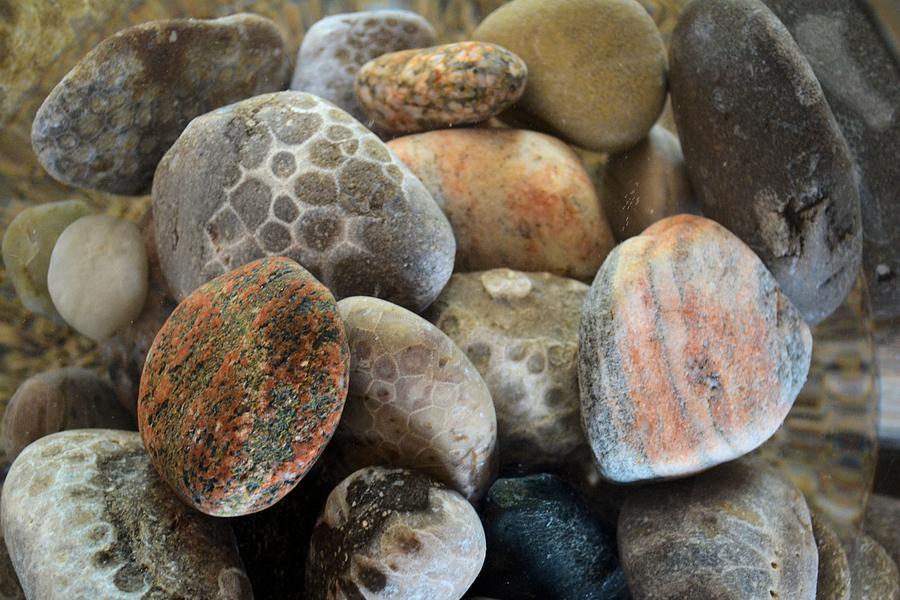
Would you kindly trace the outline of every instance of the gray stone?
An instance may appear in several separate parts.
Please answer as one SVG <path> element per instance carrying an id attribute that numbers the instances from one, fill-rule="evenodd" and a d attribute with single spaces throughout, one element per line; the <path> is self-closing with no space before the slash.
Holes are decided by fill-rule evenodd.
<path id="1" fill-rule="evenodd" d="M 847 543 L 847 552 L 851 573 L 851 600 L 900 600 L 900 576 L 897 565 L 884 548 L 869 536 L 862 534 Z"/>
<path id="2" fill-rule="evenodd" d="M 851 588 L 851 573 L 846 553 L 836 533 L 819 514 L 811 513 L 813 531 L 818 552 L 818 572 L 816 592 L 816 600 L 849 600 Z"/>
<path id="3" fill-rule="evenodd" d="M 865 532 L 885 548 L 896 562 L 900 565 L 900 499 L 877 494 L 872 494 L 869 499 L 864 518 L 863 528 Z"/>
<path id="4" fill-rule="evenodd" d="M 2 528 L 0 528 L 0 600 L 25 600 L 25 596 L 10 559 L 9 553 L 2 532 Z M 2 492 L 2 485 L 0 485 L 0 492 Z"/>

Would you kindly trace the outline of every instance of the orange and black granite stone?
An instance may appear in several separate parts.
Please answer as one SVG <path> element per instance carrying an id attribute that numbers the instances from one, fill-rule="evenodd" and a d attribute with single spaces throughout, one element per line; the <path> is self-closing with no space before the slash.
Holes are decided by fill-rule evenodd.
<path id="1" fill-rule="evenodd" d="M 155 468 L 184 501 L 209 515 L 236 516 L 259 511 L 277 502 L 295 486 L 316 461 L 337 426 L 347 393 L 349 356 L 344 330 L 332 294 L 302 267 L 287 258 L 266 258 L 246 265 L 206 283 L 180 303 L 153 341 L 142 375 L 138 411 L 140 431 Z"/>

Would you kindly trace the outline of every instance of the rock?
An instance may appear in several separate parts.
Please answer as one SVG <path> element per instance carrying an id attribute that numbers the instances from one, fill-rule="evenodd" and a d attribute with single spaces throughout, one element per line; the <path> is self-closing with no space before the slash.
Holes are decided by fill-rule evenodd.
<path id="1" fill-rule="evenodd" d="M 808 322 L 817 323 L 833 312 L 842 302 L 856 279 L 861 253 L 860 209 L 852 158 L 811 67 L 784 26 L 760 1 L 756 0 L 731 0 L 695 3 L 685 9 L 673 34 L 671 52 L 671 87 L 674 112 L 692 185 L 705 215 L 727 226 L 759 255 Z"/>
<path id="2" fill-rule="evenodd" d="M 483 122 L 500 113 L 517 101 L 525 90 L 527 67 L 519 57 L 500 46 L 479 42 L 466 41 L 431 48 L 406 50 L 383 55 L 363 65 L 357 74 L 355 86 L 358 103 L 375 128 L 390 133 L 410 133 Z"/>
<path id="3" fill-rule="evenodd" d="M 354 84 L 359 68 L 369 61 L 387 53 L 414 48 L 431 47 L 437 42 L 434 28 L 423 18 L 415 13 L 403 10 L 375 10 L 333 15 L 319 20 L 306 31 L 299 51 L 290 89 L 310 93 L 329 101 L 351 114 L 356 119 L 365 122 L 367 117 L 357 102 Z"/>
<path id="4" fill-rule="evenodd" d="M 851 573 L 851 600 L 898 600 L 900 596 L 900 577 L 897 565 L 884 548 L 868 535 L 860 534 L 857 538 L 851 541 L 848 546 L 848 555 Z"/>
<path id="5" fill-rule="evenodd" d="M 250 600 L 253 595 L 236 549 L 232 532 L 225 522 L 208 518 L 182 504 L 156 474 L 148 460 L 138 433 L 109 430 L 78 430 L 58 433 L 42 438 L 24 450 L 13 465 L 3 487 L 2 526 L 13 563 L 27 597 L 48 600 L 82 598 L 190 598 L 200 600 Z"/>
<path id="6" fill-rule="evenodd" d="M 592 278 L 615 243 L 590 177 L 576 154 L 565 143 L 546 135 L 526 130 L 496 129 L 458 129 L 432 132 L 392 140 L 388 145 L 423 183 L 447 215 L 457 240 L 456 271 L 469 271 L 505 267 L 527 271 L 546 271 L 565 276 L 584 279 Z"/>
<path id="7" fill-rule="evenodd" d="M 653 21 L 636 0 L 514 0 L 491 13 L 475 30 L 472 38 L 502 45 L 522 58 L 528 66 L 528 85 L 517 107 L 522 113 L 522 120 L 554 131 L 569 142 L 595 151 L 616 152 L 632 146 L 645 137 L 662 110 L 666 95 L 666 55 L 660 35 Z"/>
<path id="8" fill-rule="evenodd" d="M 0 600 L 26 600 L 25 596 L 20 584 L 14 568 L 12 564 L 2 531 L 0 527 Z M 0 491 L 2 491 L 2 484 L 0 484 Z"/>
<path id="9" fill-rule="evenodd" d="M 82 368 L 62 368 L 48 371 L 34 375 L 21 384 L 6 406 L 3 416 L 2 443 L 6 453 L 6 460 L 13 461 L 27 445 L 44 436 L 64 430 L 90 428 L 134 429 L 133 417 L 120 406 L 110 385 L 92 372 Z"/>
<path id="10" fill-rule="evenodd" d="M 291 490 L 315 462 L 337 426 L 346 396 L 349 356 L 344 331 L 332 294 L 300 266 L 285 257 L 258 260 L 207 283 L 178 305 L 157 336 L 149 352 L 142 376 L 138 409 L 139 428 L 152 461 L 161 476 L 189 505 L 214 516 L 236 516 L 265 509 Z"/>
<path id="11" fill-rule="evenodd" d="M 470 500 L 481 499 L 497 474 L 497 424 L 490 392 L 476 369 L 463 352 L 441 331 L 422 318 L 402 308 L 374 298 L 353 297 L 339 301 L 338 306 L 346 330 L 351 356 L 350 389 L 343 417 L 328 452 L 334 456 L 341 478 L 364 466 L 378 465 L 416 469 L 454 489 Z"/>
<path id="12" fill-rule="evenodd" d="M 33 312 L 54 319 L 61 319 L 51 299 L 47 286 L 47 274 L 52 250 L 59 236 L 66 227 L 76 220 L 91 213 L 90 207 L 79 199 L 38 205 L 26 208 L 15 217 L 7 228 L 2 240 L 2 254 L 5 270 L 16 291 L 18 297 L 24 306 Z"/>
<path id="13" fill-rule="evenodd" d="M 251 96 L 285 88 L 290 66 L 285 41 L 274 22 L 252 14 L 240 14 L 213 20 L 178 19 L 149 22 L 126 29 L 102 41 L 67 74 L 44 101 L 34 120 L 31 140 L 39 161 L 53 177 L 68 185 L 90 188 L 113 194 L 138 194 L 148 191 L 158 162 L 192 119 L 211 110 Z"/>
<path id="14" fill-rule="evenodd" d="M 758 447 L 778 429 L 805 381 L 810 364 L 812 341 L 809 328 L 760 260 L 739 239 L 715 222 L 697 216 L 681 215 L 659 221 L 640 235 L 617 246 L 600 269 L 585 302 L 580 332 L 579 373 L 583 424 L 602 475 L 617 483 L 687 475 L 738 457 Z"/>
<path id="15" fill-rule="evenodd" d="M 417 178 L 390 152 L 378 138 L 340 109 L 311 95 L 298 92 L 284 92 L 254 97 L 195 119 L 159 164 L 153 190 L 153 208 L 161 265 L 172 293 L 180 300 L 207 280 L 263 256 L 286 256 L 297 260 L 340 298 L 355 295 L 376 295 L 419 312 L 435 298 L 452 272 L 455 244 L 449 223 Z"/>
<path id="16" fill-rule="evenodd" d="M 699 214 L 699 210 L 693 199 L 680 145 L 677 137 L 662 126 L 655 125 L 646 138 L 628 150 L 610 157 L 604 173 L 602 194 L 603 206 L 615 238 L 620 241 L 636 236 L 652 224 L 666 217 L 684 213 Z"/>
<path id="17" fill-rule="evenodd" d="M 775 599 L 812 600 L 816 597 L 817 551 L 807 505 L 801 493 L 783 477 L 767 467 L 737 462 L 713 470 L 691 479 L 637 488 L 623 506 L 618 525 L 618 548 L 630 591 L 635 600 L 698 598 L 715 598 L 723 600 L 770 600 Z"/>
<path id="18" fill-rule="evenodd" d="M 332 598 L 426 598 L 430 600 L 455 600 L 462 597 L 481 569 L 485 556 L 484 532 L 474 508 L 458 494 L 412 471 L 371 467 L 356 472 L 345 480 L 331 493 L 313 534 L 306 574 L 306 586 L 309 600 Z"/>
<path id="19" fill-rule="evenodd" d="M 628 597 L 623 573 L 618 564 L 613 531 L 604 528 L 580 498 L 562 480 L 552 475 L 541 474 L 518 478 L 499 479 L 491 488 L 481 514 L 489 551 L 481 574 L 473 587 L 475 592 L 500 598 L 576 600 L 610 600 Z"/>
<path id="20" fill-rule="evenodd" d="M 879 494 L 871 494 L 869 498 L 864 518 L 863 528 L 866 534 L 870 536 L 886 549 L 896 563 L 900 564 L 900 500 Z"/>
<path id="21" fill-rule="evenodd" d="M 146 252 L 140 232 L 133 223 L 105 215 L 91 215 L 79 219 L 68 226 L 59 237 L 51 254 L 47 277 L 47 286 L 55 307 L 66 322 L 80 333 L 96 341 L 100 341 L 111 336 L 135 320 L 142 311 L 148 291 L 148 264 Z"/>
<path id="22" fill-rule="evenodd" d="M 583 283 L 544 273 L 523 273 L 503 268 L 479 273 L 455 274 L 427 313 L 428 318 L 467 354 L 489 388 L 497 416 L 499 454 L 501 467 L 513 467 L 532 472 L 564 466 L 572 462 L 574 454 L 587 445 L 580 424 L 580 408 L 577 373 L 578 329 L 583 301 L 589 288 Z"/>
<path id="23" fill-rule="evenodd" d="M 832 528 L 817 513 L 811 513 L 813 531 L 818 553 L 818 571 L 816 591 L 816 600 L 850 600 L 851 576 L 847 556 L 839 538 Z"/>

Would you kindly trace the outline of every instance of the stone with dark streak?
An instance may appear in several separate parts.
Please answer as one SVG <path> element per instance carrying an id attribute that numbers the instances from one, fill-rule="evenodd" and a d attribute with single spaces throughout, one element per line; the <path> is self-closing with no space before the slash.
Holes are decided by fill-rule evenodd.
<path id="1" fill-rule="evenodd" d="M 138 403 L 138 423 L 152 461 L 162 477 L 186 503 L 206 513 L 218 516 L 235 516 L 261 510 L 280 500 L 313 465 L 336 428 L 347 392 L 349 356 L 344 330 L 332 294 L 300 266 L 285 257 L 259 260 L 208 282 L 177 306 L 152 343 L 143 372 Z"/>
<path id="2" fill-rule="evenodd" d="M 583 424 L 602 476 L 615 482 L 627 482 L 684 476 L 741 456 L 765 442 L 781 424 L 806 379 L 810 363 L 812 340 L 808 326 L 761 261 L 745 244 L 719 224 L 700 216 L 680 215 L 662 220 L 615 248 L 598 272 L 584 305 L 580 332 L 579 375 Z"/>

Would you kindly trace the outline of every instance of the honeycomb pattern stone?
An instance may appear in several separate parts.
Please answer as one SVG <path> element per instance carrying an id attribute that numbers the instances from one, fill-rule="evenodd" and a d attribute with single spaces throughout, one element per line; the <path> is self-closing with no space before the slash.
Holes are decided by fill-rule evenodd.
<path id="1" fill-rule="evenodd" d="M 161 162 L 153 185 L 153 207 L 161 266 L 171 291 L 179 300 L 211 278 L 265 256 L 288 256 L 307 268 L 339 298 L 355 295 L 377 296 L 419 312 L 438 295 L 452 272 L 455 243 L 449 222 L 421 183 L 378 138 L 344 111 L 310 94 L 289 91 L 258 96 L 215 111 L 194 120 Z"/>

